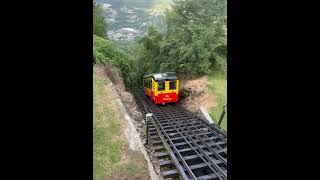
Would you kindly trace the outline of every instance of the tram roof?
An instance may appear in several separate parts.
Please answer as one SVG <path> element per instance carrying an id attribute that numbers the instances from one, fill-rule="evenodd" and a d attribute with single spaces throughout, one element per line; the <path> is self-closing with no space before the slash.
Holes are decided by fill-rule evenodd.
<path id="1" fill-rule="evenodd" d="M 163 73 L 154 73 L 143 76 L 143 78 L 152 78 L 156 81 L 167 80 L 176 80 L 177 78 L 176 73 L 174 72 L 165 72 Z"/>

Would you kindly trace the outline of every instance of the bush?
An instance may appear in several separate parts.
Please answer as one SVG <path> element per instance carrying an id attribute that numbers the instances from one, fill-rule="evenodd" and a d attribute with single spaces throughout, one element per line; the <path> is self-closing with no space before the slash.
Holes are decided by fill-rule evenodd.
<path id="1" fill-rule="evenodd" d="M 225 29 L 226 23 L 226 0 L 220 0 L 216 1 L 208 0 L 186 0 L 182 1 L 174 1 L 173 10 L 166 13 L 166 19 L 167 27 L 165 32 L 161 33 L 154 27 L 149 27 L 147 34 L 139 42 L 141 46 L 138 54 L 138 62 L 141 64 L 145 63 L 143 68 L 147 70 L 142 73 L 174 71 L 195 76 L 207 74 L 213 69 L 218 69 L 222 71 L 226 71 L 227 59 L 226 51 L 227 47 L 227 41 Z"/>
<path id="2" fill-rule="evenodd" d="M 96 64 L 104 64 L 108 63 L 116 65 L 121 71 L 122 73 L 123 79 L 127 88 L 131 86 L 133 80 L 132 78 L 132 74 L 131 74 L 133 62 L 132 61 L 126 53 L 122 51 L 113 43 L 108 40 L 107 40 L 95 35 L 93 35 L 93 53 L 95 60 Z"/>

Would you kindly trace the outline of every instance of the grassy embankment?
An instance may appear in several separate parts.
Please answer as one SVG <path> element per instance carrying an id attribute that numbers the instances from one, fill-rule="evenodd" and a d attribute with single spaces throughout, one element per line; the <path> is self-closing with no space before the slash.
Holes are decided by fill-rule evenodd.
<path id="1" fill-rule="evenodd" d="M 209 83 L 208 88 L 209 88 L 211 92 L 213 92 L 216 98 L 217 106 L 214 108 L 210 109 L 209 113 L 215 122 L 216 123 L 218 122 L 223 109 L 223 105 L 227 103 L 227 79 L 226 75 L 220 72 L 215 71 L 210 74 L 209 75 L 208 79 Z M 221 126 L 223 129 L 227 131 L 227 115 L 226 113 L 222 121 Z"/>
<path id="2" fill-rule="evenodd" d="M 129 150 L 122 135 L 123 127 L 124 125 L 120 115 L 118 115 L 115 102 L 112 99 L 112 94 L 107 92 L 106 93 L 105 82 L 102 78 L 95 74 L 93 76 L 93 85 L 94 89 L 93 96 L 93 143 L 94 147 L 93 164 L 93 168 L 94 180 L 125 178 L 144 178 L 148 176 L 144 162 L 143 156 Z"/>

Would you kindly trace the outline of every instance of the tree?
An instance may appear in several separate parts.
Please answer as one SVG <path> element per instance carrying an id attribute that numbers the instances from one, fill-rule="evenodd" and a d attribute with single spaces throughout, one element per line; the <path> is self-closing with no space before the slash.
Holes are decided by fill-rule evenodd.
<path id="1" fill-rule="evenodd" d="M 104 11 L 101 5 L 94 3 L 93 4 L 93 34 L 94 34 L 103 38 L 107 38 L 107 34 L 106 36 L 107 30 L 107 24 L 105 18 Z"/>
<path id="2" fill-rule="evenodd" d="M 139 51 L 140 53 L 139 60 L 145 62 L 148 69 L 153 72 L 156 71 L 174 71 L 182 73 L 187 73 L 193 75 L 200 75 L 207 74 L 214 67 L 226 71 L 226 52 L 227 42 L 225 29 L 226 23 L 226 0 L 174 0 L 173 10 L 166 13 L 166 22 L 167 26 L 166 31 L 162 34 L 158 32 L 155 28 L 150 27 L 147 34 L 140 42 L 143 49 Z"/>

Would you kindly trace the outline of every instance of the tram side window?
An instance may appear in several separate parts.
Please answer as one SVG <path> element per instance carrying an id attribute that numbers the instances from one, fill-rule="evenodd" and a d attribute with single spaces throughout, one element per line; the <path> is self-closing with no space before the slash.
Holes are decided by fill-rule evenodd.
<path id="1" fill-rule="evenodd" d="M 146 79 L 145 82 L 144 86 L 147 88 L 151 88 L 149 86 L 150 82 L 149 84 L 149 79 Z"/>
<path id="2" fill-rule="evenodd" d="M 158 82 L 158 91 L 162 91 L 165 90 L 165 82 L 164 81 L 162 82 Z"/>
<path id="3" fill-rule="evenodd" d="M 152 89 L 152 80 L 149 80 L 149 89 Z"/>
<path id="4" fill-rule="evenodd" d="M 175 90 L 176 88 L 176 81 L 170 81 L 169 84 L 169 90 Z"/>

